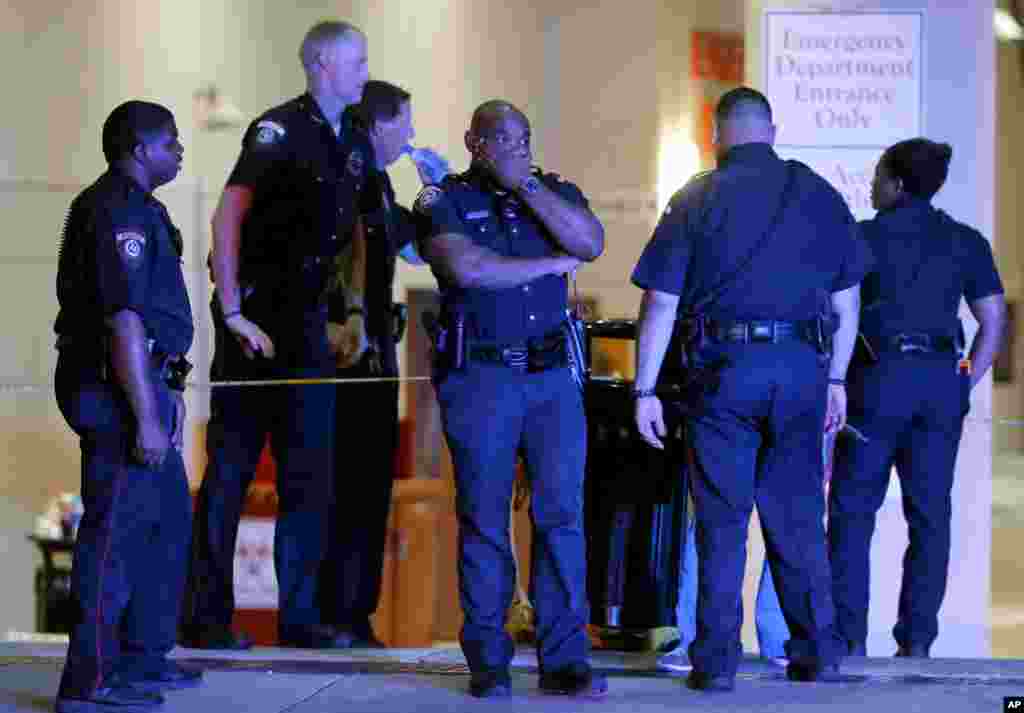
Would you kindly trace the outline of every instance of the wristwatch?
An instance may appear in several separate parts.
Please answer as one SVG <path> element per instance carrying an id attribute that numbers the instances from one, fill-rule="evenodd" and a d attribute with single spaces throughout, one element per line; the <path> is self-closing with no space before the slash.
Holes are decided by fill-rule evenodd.
<path id="1" fill-rule="evenodd" d="M 535 194 L 540 189 L 541 185 L 539 179 L 532 175 L 529 175 L 520 182 L 519 189 L 522 193 L 530 195 Z"/>

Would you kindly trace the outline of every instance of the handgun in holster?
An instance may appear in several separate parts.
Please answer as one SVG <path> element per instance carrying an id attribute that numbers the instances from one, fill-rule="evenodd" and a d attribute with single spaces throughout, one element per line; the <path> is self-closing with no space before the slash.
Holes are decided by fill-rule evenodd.
<path id="1" fill-rule="evenodd" d="M 466 348 L 465 327 L 465 317 L 459 314 L 452 315 L 442 323 L 433 312 L 424 312 L 422 318 L 423 325 L 431 339 L 436 365 L 445 370 L 460 370 L 464 368 Z"/>
<path id="2" fill-rule="evenodd" d="M 681 371 L 679 388 L 685 402 L 692 402 L 702 395 L 711 395 L 717 392 L 720 385 L 720 371 L 730 363 L 723 355 L 709 360 L 701 352 L 708 343 L 708 319 L 706 315 L 690 313 L 679 317 L 676 324 L 680 342 Z"/>

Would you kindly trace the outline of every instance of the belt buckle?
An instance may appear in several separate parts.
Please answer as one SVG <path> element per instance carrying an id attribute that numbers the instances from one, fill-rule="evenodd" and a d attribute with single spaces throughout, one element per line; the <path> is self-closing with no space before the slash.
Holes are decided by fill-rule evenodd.
<path id="1" fill-rule="evenodd" d="M 899 350 L 901 353 L 928 352 L 928 348 L 926 335 L 902 335 L 899 339 Z"/>
<path id="2" fill-rule="evenodd" d="M 501 349 L 500 353 L 502 362 L 508 367 L 512 368 L 523 369 L 527 366 L 527 350 L 522 348 L 510 347 L 506 347 Z"/>

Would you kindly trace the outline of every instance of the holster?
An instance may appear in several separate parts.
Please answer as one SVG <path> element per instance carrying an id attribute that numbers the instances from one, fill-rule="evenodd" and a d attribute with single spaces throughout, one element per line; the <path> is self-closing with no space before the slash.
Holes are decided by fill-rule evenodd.
<path id="1" fill-rule="evenodd" d="M 535 373 L 566 366 L 569 360 L 566 335 L 562 332 L 558 332 L 545 337 L 529 339 L 527 343 L 527 372 Z"/>
<path id="2" fill-rule="evenodd" d="M 725 356 L 718 356 L 708 359 L 705 348 L 710 342 L 707 332 L 707 319 L 705 315 L 688 314 L 680 317 L 676 323 L 680 345 L 680 355 L 681 363 L 679 388 L 682 400 L 685 404 L 692 405 L 698 402 L 701 397 L 716 394 L 720 386 L 720 372 L 731 363 Z"/>
<path id="3" fill-rule="evenodd" d="M 440 321 L 433 312 L 423 312 L 422 321 L 424 327 L 431 339 L 435 367 L 443 371 L 460 370 L 464 368 L 466 356 L 465 319 L 462 315 L 455 315 Z"/>

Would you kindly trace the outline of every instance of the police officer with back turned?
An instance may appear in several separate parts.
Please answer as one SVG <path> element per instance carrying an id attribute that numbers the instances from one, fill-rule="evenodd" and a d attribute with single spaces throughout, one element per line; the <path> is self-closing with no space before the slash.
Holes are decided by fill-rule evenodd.
<path id="1" fill-rule="evenodd" d="M 830 490 L 828 535 L 839 630 L 853 654 L 865 655 L 868 619 L 870 546 L 877 511 L 883 503 L 893 465 L 900 480 L 909 541 L 904 560 L 897 619 L 893 631 L 900 657 L 927 657 L 938 632 L 938 614 L 945 592 L 950 551 L 951 499 L 955 462 L 970 392 L 989 369 L 998 350 L 1006 324 L 1003 290 L 990 246 L 981 234 L 930 205 L 933 197 L 945 182 L 952 153 L 951 146 L 916 137 L 889 147 L 878 162 L 870 196 L 878 215 L 860 226 L 878 260 L 874 271 L 864 281 L 857 357 L 850 369 L 850 422 L 863 432 L 868 441 L 839 440 Z M 958 310 L 963 297 L 981 326 L 966 359 Z"/>
<path id="2" fill-rule="evenodd" d="M 672 198 L 633 274 L 633 282 L 644 290 L 638 330 L 635 416 L 640 435 L 658 449 L 666 432 L 661 405 L 653 390 L 677 317 L 686 349 L 689 392 L 687 438 L 692 454 L 699 578 L 696 637 L 690 646 L 689 687 L 709 691 L 732 690 L 740 657 L 741 599 L 748 521 L 755 502 L 760 515 L 771 572 L 791 636 L 786 645 L 790 680 L 835 680 L 843 651 L 835 626 L 823 522 L 824 510 L 822 447 L 824 428 L 841 429 L 845 418 L 844 380 L 856 333 L 859 284 L 871 260 L 845 202 L 827 182 L 804 165 L 779 159 L 772 148 L 775 133 L 769 102 L 757 91 L 742 87 L 725 93 L 715 109 L 715 131 L 719 152 L 718 168 L 694 179 Z"/>

